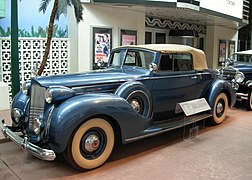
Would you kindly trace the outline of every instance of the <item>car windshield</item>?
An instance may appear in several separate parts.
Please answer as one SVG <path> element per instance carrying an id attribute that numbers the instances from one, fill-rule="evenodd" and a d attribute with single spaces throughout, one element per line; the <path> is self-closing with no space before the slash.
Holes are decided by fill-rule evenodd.
<path id="1" fill-rule="evenodd" d="M 252 63 L 252 55 L 237 55 L 237 61 L 249 63 Z"/>
<path id="2" fill-rule="evenodd" d="M 109 66 L 119 66 L 123 65 L 128 66 L 134 66 L 141 67 L 147 69 L 149 69 L 149 64 L 151 64 L 153 62 L 154 58 L 154 53 L 152 52 L 141 50 L 137 50 L 133 49 L 131 50 L 123 51 L 117 50 L 119 51 L 114 51 L 111 55 L 110 63 Z"/>

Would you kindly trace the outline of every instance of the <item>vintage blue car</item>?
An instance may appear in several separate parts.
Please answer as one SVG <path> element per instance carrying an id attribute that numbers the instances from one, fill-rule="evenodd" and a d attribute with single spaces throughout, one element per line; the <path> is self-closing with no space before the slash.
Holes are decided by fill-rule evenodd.
<path id="1" fill-rule="evenodd" d="M 11 115 L 13 123 L 12 127 L 7 127 L 4 122 L 0 123 L 1 128 L 4 134 L 17 143 L 33 155 L 44 160 L 54 160 L 57 153 L 62 153 L 68 162 L 77 169 L 92 169 L 100 166 L 108 159 L 116 143 L 127 143 L 174 129 L 209 117 L 214 125 L 222 123 L 226 115 L 228 106 L 233 106 L 235 102 L 234 82 L 230 82 L 220 79 L 218 71 L 209 69 L 208 70 L 204 52 L 188 46 L 180 45 L 153 45 L 126 46 L 112 49 L 107 68 L 90 72 L 34 78 L 24 84 L 21 92 L 16 95 L 12 103 Z M 178 108 L 180 103 L 188 103 L 190 112 L 201 106 L 201 99 L 210 107 L 207 111 L 193 113 L 187 116 Z M 17 136 L 14 132 L 22 132 L 23 136 Z"/>
<path id="2" fill-rule="evenodd" d="M 231 81 L 234 79 L 234 75 L 239 76 L 239 79 L 237 82 L 239 86 L 237 88 L 237 100 L 240 101 L 245 101 L 247 110 L 252 110 L 252 50 L 245 50 L 247 51 L 242 51 L 234 53 L 237 55 L 237 59 L 227 60 L 226 63 L 226 67 L 223 68 L 223 74 L 225 79 Z M 236 73 L 239 72 L 241 73 Z"/>

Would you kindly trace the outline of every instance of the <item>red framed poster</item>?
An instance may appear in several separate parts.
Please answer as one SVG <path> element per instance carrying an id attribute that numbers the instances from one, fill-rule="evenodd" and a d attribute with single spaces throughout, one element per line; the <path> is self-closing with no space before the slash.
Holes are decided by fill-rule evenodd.
<path id="1" fill-rule="evenodd" d="M 93 30 L 93 69 L 98 69 L 102 66 L 100 65 L 106 66 L 106 65 L 108 62 L 108 60 L 110 53 L 112 45 L 112 29 L 108 28 L 100 28 L 94 27 Z"/>
<path id="2" fill-rule="evenodd" d="M 218 60 L 220 67 L 222 64 L 223 62 L 224 64 L 226 57 L 226 40 L 219 40 L 219 49 Z"/>
<path id="3" fill-rule="evenodd" d="M 121 40 L 120 45 L 124 46 L 125 45 L 136 45 L 137 43 L 137 31 L 127 30 L 123 30 L 122 28 L 120 32 L 121 36 Z"/>

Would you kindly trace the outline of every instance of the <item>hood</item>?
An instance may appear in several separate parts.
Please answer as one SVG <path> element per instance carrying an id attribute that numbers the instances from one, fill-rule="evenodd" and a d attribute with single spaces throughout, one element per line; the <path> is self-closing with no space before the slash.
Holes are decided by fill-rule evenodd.
<path id="1" fill-rule="evenodd" d="M 252 74 L 252 64 L 243 62 L 239 62 L 239 60 L 233 67 L 237 69 L 245 74 L 250 73 L 248 74 Z"/>
<path id="2" fill-rule="evenodd" d="M 245 80 L 244 80 L 245 82 L 252 79 L 252 65 L 251 63 L 239 62 L 239 61 L 234 65 L 234 69 L 235 68 L 242 72 L 245 76 Z"/>
<path id="3" fill-rule="evenodd" d="M 55 86 L 75 87 L 91 85 L 98 84 L 102 84 L 113 83 L 124 82 L 130 80 L 142 78 L 146 76 L 149 72 L 150 71 L 145 69 L 139 68 L 135 68 L 131 67 L 125 68 L 121 68 L 117 67 L 119 68 L 110 68 L 101 70 L 97 70 L 88 72 L 72 74 L 59 75 L 51 76 L 44 76 L 33 78 L 32 81 L 33 84 L 37 84 L 44 87 Z"/>

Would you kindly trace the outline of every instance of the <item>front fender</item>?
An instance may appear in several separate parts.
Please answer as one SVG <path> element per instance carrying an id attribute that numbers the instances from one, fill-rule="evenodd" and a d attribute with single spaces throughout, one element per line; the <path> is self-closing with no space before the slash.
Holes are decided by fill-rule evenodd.
<path id="1" fill-rule="evenodd" d="M 127 138 L 136 136 L 140 132 L 147 128 L 149 123 L 149 119 L 144 118 L 137 114 L 128 103 L 126 100 L 113 94 L 86 94 L 84 95 L 76 96 L 64 102 L 53 112 L 49 132 L 49 139 L 50 145 L 53 150 L 58 153 L 62 153 L 65 149 L 73 132 L 82 124 L 87 120 L 95 116 L 104 116 L 109 117 L 118 123 L 121 133 L 122 141 Z"/>
<path id="2" fill-rule="evenodd" d="M 215 100 L 218 95 L 222 92 L 226 93 L 227 97 L 228 97 L 229 103 L 228 103 L 231 108 L 235 103 L 236 99 L 236 93 L 232 86 L 229 82 L 225 81 L 226 80 L 217 79 L 211 86 L 209 90 L 208 91 L 207 96 L 207 100 L 211 108 L 212 109 L 213 109 Z"/>
<path id="3" fill-rule="evenodd" d="M 29 102 L 29 97 L 25 94 L 21 92 L 23 91 L 19 91 L 15 96 L 13 99 L 11 107 L 11 118 L 13 119 L 14 114 L 13 113 L 13 109 L 17 108 L 18 109 L 20 110 L 21 114 L 20 120 L 23 120 L 25 116 L 27 106 Z M 17 126 L 16 122 L 14 121 L 13 120 L 13 125 Z"/>
<path id="4" fill-rule="evenodd" d="M 249 87 L 247 88 L 252 88 L 252 80 L 248 80 L 245 84 L 245 86 Z"/>

